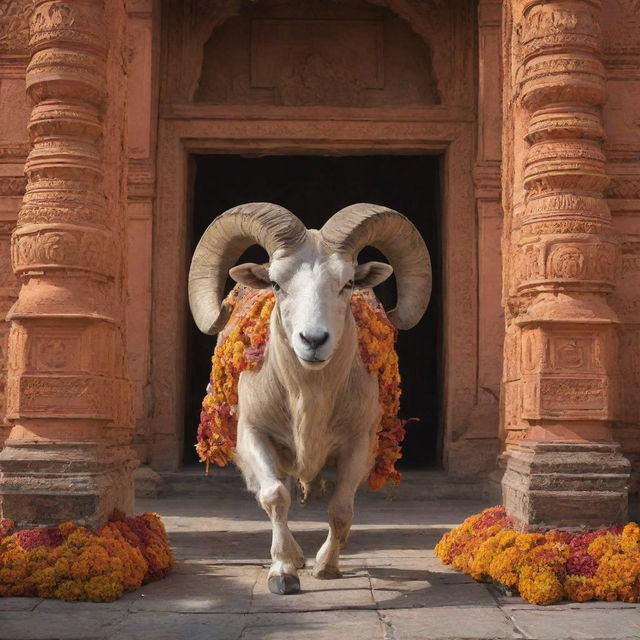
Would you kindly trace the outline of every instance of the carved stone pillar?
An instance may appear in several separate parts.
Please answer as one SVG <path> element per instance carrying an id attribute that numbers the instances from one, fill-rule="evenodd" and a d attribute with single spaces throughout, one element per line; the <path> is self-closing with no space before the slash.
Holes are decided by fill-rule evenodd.
<path id="1" fill-rule="evenodd" d="M 617 317 L 607 303 L 615 283 L 618 249 L 603 191 L 608 184 L 603 147 L 601 107 L 606 98 L 604 69 L 600 57 L 600 0 L 513 0 L 510 56 L 512 94 L 509 101 L 512 156 L 503 177 L 512 197 L 506 293 L 507 325 L 503 395 L 507 447 L 503 494 L 507 510 L 523 524 L 597 525 L 623 521 L 627 514 L 628 463 L 612 440 L 611 425 L 617 414 L 619 386 L 617 359 Z"/>
<path id="2" fill-rule="evenodd" d="M 12 266 L 23 282 L 18 299 L 8 316 L 11 322 L 8 359 L 7 416 L 13 427 L 0 455 L 0 494 L 3 516 L 13 518 L 21 525 L 73 519 L 92 526 L 102 523 L 116 507 L 127 512 L 132 509 L 131 390 L 125 375 L 125 349 L 123 332 L 126 162 L 124 139 L 125 102 L 124 71 L 124 1 L 76 0 L 55 1 L 35 0 L 30 23 L 30 60 L 27 71 L 27 91 L 34 104 L 29 124 L 31 147 L 25 167 L 28 185 L 12 241 Z"/>

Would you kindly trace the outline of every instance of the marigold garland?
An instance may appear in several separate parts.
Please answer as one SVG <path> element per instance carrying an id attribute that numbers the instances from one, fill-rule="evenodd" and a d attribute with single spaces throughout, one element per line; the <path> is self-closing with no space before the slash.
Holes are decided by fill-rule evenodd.
<path id="1" fill-rule="evenodd" d="M 232 308 L 228 332 L 214 351 L 210 381 L 207 394 L 203 400 L 196 449 L 200 459 L 208 468 L 210 463 L 225 467 L 234 458 L 237 430 L 237 389 L 240 372 L 260 368 L 269 337 L 269 322 L 275 300 L 270 290 L 254 290 L 237 285 L 225 300 Z M 401 443 L 405 436 L 404 421 L 398 418 L 400 394 L 400 379 L 397 355 L 394 348 L 397 332 L 387 318 L 383 308 L 369 292 L 355 291 L 351 300 L 351 308 L 356 320 L 361 358 L 368 370 L 377 374 L 382 417 L 377 427 L 378 442 L 375 463 L 369 477 L 369 484 L 372 489 L 380 489 L 389 481 L 398 485 L 402 475 L 394 468 L 401 455 Z"/>
<path id="2" fill-rule="evenodd" d="M 442 562 L 472 576 L 476 581 L 495 582 L 518 591 L 522 598 L 533 604 L 546 605 L 565 599 L 577 602 L 596 600 L 640 602 L 640 527 L 634 523 L 586 533 L 573 533 L 557 530 L 535 533 L 519 533 L 513 529 L 514 521 L 506 515 L 505 508 L 498 505 L 468 518 L 458 527 L 446 533 L 434 549 Z"/>
<path id="3" fill-rule="evenodd" d="M 105 602 L 115 601 L 126 591 L 137 589 L 144 583 L 166 576 L 172 567 L 173 561 L 164 527 L 158 515 L 150 513 L 128 518 L 116 511 L 110 521 L 95 532 L 71 522 L 65 522 L 55 526 L 12 532 L 15 523 L 8 519 L 0 519 L 0 596 L 27 596 Z"/>

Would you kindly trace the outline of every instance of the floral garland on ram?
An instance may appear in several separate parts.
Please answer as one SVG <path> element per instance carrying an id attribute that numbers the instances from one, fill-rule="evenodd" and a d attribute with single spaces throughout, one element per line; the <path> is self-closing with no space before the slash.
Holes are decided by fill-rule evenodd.
<path id="1" fill-rule="evenodd" d="M 640 527 L 635 523 L 584 533 L 573 533 L 559 530 L 531 533 L 520 533 L 514 530 L 514 521 L 507 516 L 504 507 L 498 506 L 486 510 L 465 520 L 460 526 L 445 534 L 434 550 L 442 562 L 468 574 L 477 581 L 496 583 L 498 587 L 514 590 L 524 599 L 533 604 L 548 605 L 565 599 L 577 602 L 594 600 L 640 602 Z"/>
<path id="2" fill-rule="evenodd" d="M 224 467 L 234 459 L 237 428 L 238 380 L 242 371 L 260 368 L 269 337 L 269 322 L 275 300 L 271 290 L 253 290 L 237 285 L 225 300 L 232 308 L 231 318 L 227 326 L 232 328 L 219 343 L 212 358 L 212 370 L 207 394 L 203 401 L 196 447 L 200 460 L 205 463 L 208 472 L 210 462 Z M 356 320 L 361 358 L 369 372 L 377 374 L 382 417 L 377 427 L 378 442 L 375 463 L 369 477 L 369 484 L 372 489 L 380 489 L 389 481 L 397 485 L 402 477 L 394 466 L 401 457 L 401 444 L 405 434 L 405 422 L 398 417 L 400 394 L 400 379 L 397 355 L 394 348 L 397 332 L 386 316 L 385 311 L 370 292 L 355 291 L 351 299 L 351 307 Z"/>
<path id="3" fill-rule="evenodd" d="M 14 532 L 14 522 L 8 519 L 0 519 L 0 596 L 27 596 L 103 602 L 110 602 L 119 598 L 126 591 L 135 590 L 145 583 L 165 577 L 171 569 L 173 561 L 164 527 L 158 515 L 149 513 L 129 518 L 115 511 L 111 520 L 95 532 L 71 522 L 65 522 L 58 525 Z"/>

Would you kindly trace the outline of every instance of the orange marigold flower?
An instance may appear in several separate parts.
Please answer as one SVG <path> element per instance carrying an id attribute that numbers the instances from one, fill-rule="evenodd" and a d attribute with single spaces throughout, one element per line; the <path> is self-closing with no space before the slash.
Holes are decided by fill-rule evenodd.
<path id="1" fill-rule="evenodd" d="M 572 575 L 566 577 L 564 583 L 564 588 L 567 598 L 572 601 L 579 602 L 584 602 L 592 600 L 595 596 L 595 591 L 592 577 L 591 578 L 583 576 Z"/>
<path id="2" fill-rule="evenodd" d="M 556 530 L 534 533 L 519 533 L 512 528 L 514 524 L 501 507 L 496 507 L 467 518 L 460 526 L 446 533 L 436 546 L 436 553 L 443 562 L 464 571 L 477 580 L 491 579 L 519 591 L 522 597 L 532 603 L 544 605 L 559 601 L 562 597 L 579 602 L 595 599 L 613 601 L 640 602 L 640 527 L 634 523 L 591 532 L 575 533 Z"/>
<path id="3" fill-rule="evenodd" d="M 501 551 L 494 557 L 489 566 L 489 573 L 490 577 L 500 583 L 512 588 L 516 586 L 518 582 L 518 573 L 524 558 L 524 552 L 515 545 L 507 548 Z"/>
<path id="4" fill-rule="evenodd" d="M 522 597 L 530 603 L 541 605 L 548 605 L 562 600 L 563 594 L 563 586 L 553 570 L 547 567 L 539 567 L 530 565 L 522 567 L 519 577 L 517 587 Z"/>
<path id="5" fill-rule="evenodd" d="M 129 519 L 122 514 L 114 513 L 114 519 L 94 533 L 73 523 L 64 523 L 58 526 L 21 531 L 13 535 L 0 538 L 0 596 L 24 596 L 55 597 L 70 600 L 112 601 L 128 590 L 139 588 L 143 582 L 165 576 L 171 567 L 172 559 L 165 532 L 159 517 L 151 513 Z"/>
<path id="6" fill-rule="evenodd" d="M 618 537 L 608 532 L 597 538 L 590 543 L 587 548 L 588 554 L 597 559 L 600 559 L 607 555 L 618 552 L 619 546 L 619 542 Z"/>

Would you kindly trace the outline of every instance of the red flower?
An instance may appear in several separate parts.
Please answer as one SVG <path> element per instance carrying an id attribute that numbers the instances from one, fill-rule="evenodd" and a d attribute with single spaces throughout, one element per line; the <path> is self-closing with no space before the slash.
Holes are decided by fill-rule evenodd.
<path id="1" fill-rule="evenodd" d="M 588 577 L 593 577 L 595 574 L 598 567 L 598 561 L 584 551 L 580 550 L 571 555 L 567 562 L 567 574 Z"/>
<path id="2" fill-rule="evenodd" d="M 40 546 L 50 547 L 54 547 L 58 546 L 64 542 L 64 537 L 57 527 L 44 527 L 42 528 L 19 531 L 16 535 L 16 539 L 19 545 L 25 550 L 30 550 Z"/>

